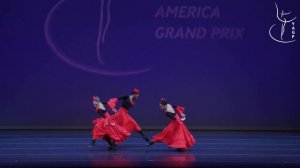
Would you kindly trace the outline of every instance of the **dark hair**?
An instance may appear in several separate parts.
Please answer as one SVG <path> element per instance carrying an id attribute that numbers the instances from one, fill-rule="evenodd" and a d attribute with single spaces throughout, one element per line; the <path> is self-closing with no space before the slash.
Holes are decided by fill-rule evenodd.
<path id="1" fill-rule="evenodd" d="M 168 103 L 168 102 L 165 98 L 161 98 L 160 104 L 165 105 L 169 104 Z"/>

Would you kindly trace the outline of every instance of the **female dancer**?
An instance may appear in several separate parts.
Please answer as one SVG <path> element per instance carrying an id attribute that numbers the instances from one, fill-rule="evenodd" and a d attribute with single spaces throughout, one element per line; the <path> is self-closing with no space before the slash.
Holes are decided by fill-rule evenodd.
<path id="1" fill-rule="evenodd" d="M 129 132 L 124 128 L 120 126 L 113 121 L 112 121 L 110 116 L 108 112 L 106 110 L 104 104 L 111 104 L 111 102 L 106 103 L 104 102 L 102 103 L 98 97 L 94 96 L 93 97 L 93 103 L 96 109 L 95 110 L 101 117 L 94 120 L 93 123 L 94 126 L 92 131 L 93 137 L 92 141 L 89 147 L 94 147 L 95 143 L 98 138 L 101 138 L 108 142 L 109 145 L 108 150 L 115 150 L 116 148 L 116 144 L 114 143 L 119 143 L 124 141 L 131 133 Z"/>
<path id="2" fill-rule="evenodd" d="M 185 119 L 184 108 L 179 106 L 173 106 L 169 104 L 168 103 L 166 99 L 162 98 L 160 103 L 160 107 L 165 113 L 165 115 L 171 119 L 171 121 L 166 128 L 162 130 L 159 134 L 155 135 L 152 139 L 148 144 L 148 146 L 152 145 L 155 143 L 162 142 L 168 144 L 169 148 L 175 148 L 177 151 L 182 152 L 191 147 L 195 142 L 195 140 L 193 136 L 189 131 L 183 122 Z"/>
<path id="3" fill-rule="evenodd" d="M 129 109 L 133 107 L 135 103 L 135 102 L 139 96 L 140 91 L 137 89 L 133 89 L 132 94 L 128 96 L 123 96 L 116 99 L 113 100 L 115 100 L 115 104 L 111 103 L 113 109 L 117 102 L 116 100 L 122 100 L 121 106 L 118 110 L 115 115 L 112 116 L 112 120 L 116 122 L 118 124 L 123 127 L 130 132 L 132 132 L 136 131 L 140 134 L 142 135 L 143 139 L 144 139 L 148 142 L 150 141 L 142 131 L 141 127 L 137 124 L 137 123 L 128 113 Z"/>

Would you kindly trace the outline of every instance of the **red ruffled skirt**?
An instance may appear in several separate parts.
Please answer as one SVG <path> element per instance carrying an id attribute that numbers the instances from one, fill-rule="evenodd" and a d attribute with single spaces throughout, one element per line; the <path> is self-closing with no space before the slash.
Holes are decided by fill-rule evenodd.
<path id="1" fill-rule="evenodd" d="M 132 132 L 137 131 L 141 131 L 141 128 L 133 118 L 128 114 L 128 110 L 122 107 L 117 111 L 117 113 L 111 116 L 111 120 L 113 120 L 117 124 L 121 126 L 127 130 L 127 131 Z"/>
<path id="2" fill-rule="evenodd" d="M 92 131 L 94 141 L 95 140 L 101 138 L 103 139 L 106 135 L 110 137 L 109 138 L 117 143 L 123 142 L 127 137 L 131 135 L 131 133 L 129 132 L 124 128 L 120 126 L 113 121 L 109 118 L 98 118 L 94 120 L 93 119 L 93 123 L 94 127 Z"/>
<path id="3" fill-rule="evenodd" d="M 171 121 L 165 129 L 164 129 L 158 134 L 154 136 L 153 135 L 152 141 L 156 143 L 158 142 L 162 142 L 168 144 L 169 147 L 172 148 L 177 148 L 185 150 L 188 148 L 190 148 L 196 141 L 192 134 L 189 131 L 185 125 L 179 118 L 180 117 L 176 116 L 176 119 Z"/>

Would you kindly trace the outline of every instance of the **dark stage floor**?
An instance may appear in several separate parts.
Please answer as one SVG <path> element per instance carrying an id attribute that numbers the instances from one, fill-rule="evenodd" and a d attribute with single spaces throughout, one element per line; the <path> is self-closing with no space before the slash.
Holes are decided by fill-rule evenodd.
<path id="1" fill-rule="evenodd" d="M 137 134 L 134 133 L 125 143 L 120 144 L 117 151 L 106 151 L 107 144 L 101 140 L 97 142 L 96 147 L 91 149 L 87 147 L 90 142 L 91 134 L 87 131 L 0 131 L 0 167 L 25 167 L 29 166 L 44 167 L 92 167 L 115 166 L 124 166 L 128 167 L 135 166 L 175 166 L 186 167 L 190 166 L 205 167 L 300 167 L 300 132 L 227 132 L 207 131 L 193 132 L 197 141 L 196 145 L 189 150 L 183 153 L 179 153 L 174 150 L 170 149 L 164 144 L 156 144 L 150 147 L 146 147 L 146 142 Z M 159 131 L 147 131 L 146 133 L 150 137 Z"/>

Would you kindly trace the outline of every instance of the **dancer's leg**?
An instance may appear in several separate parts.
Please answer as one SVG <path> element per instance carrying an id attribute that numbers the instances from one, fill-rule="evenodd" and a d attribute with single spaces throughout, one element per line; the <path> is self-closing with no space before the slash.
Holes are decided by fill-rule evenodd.
<path id="1" fill-rule="evenodd" d="M 145 141 L 149 142 L 150 141 L 147 137 L 142 131 L 141 129 L 141 131 L 137 131 L 141 136 L 142 134 L 142 138 L 146 140 Z"/>
<path id="2" fill-rule="evenodd" d="M 104 139 L 108 142 L 109 145 L 108 150 L 116 150 L 116 146 L 115 146 L 113 141 L 110 139 L 108 135 L 105 135 Z"/>
<path id="3" fill-rule="evenodd" d="M 95 142 L 97 141 L 93 139 L 89 146 L 88 147 L 90 148 L 95 147 Z"/>

